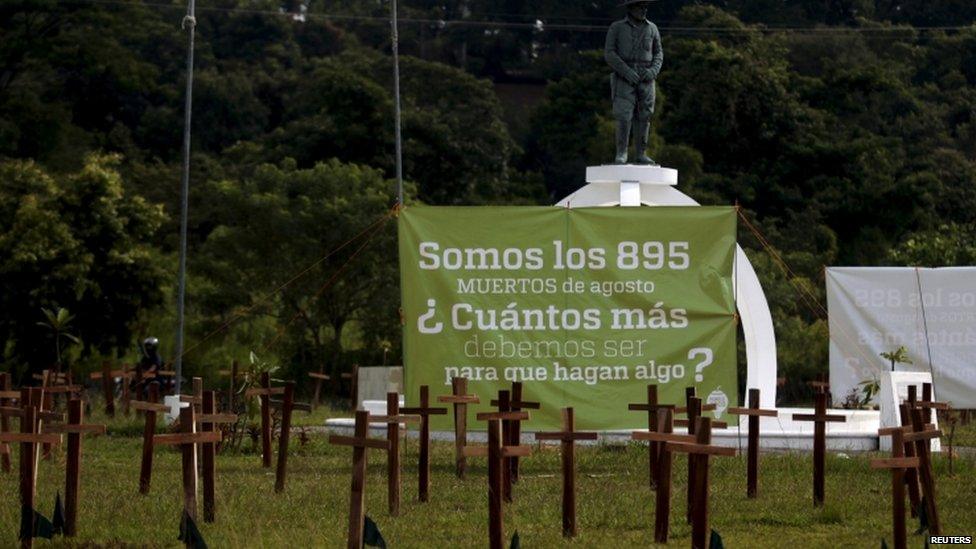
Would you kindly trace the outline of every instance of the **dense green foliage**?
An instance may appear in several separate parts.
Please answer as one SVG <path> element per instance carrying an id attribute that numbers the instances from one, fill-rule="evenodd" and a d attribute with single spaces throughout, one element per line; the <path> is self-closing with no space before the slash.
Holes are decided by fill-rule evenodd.
<path id="1" fill-rule="evenodd" d="M 797 292 L 809 292 L 822 301 L 822 266 L 838 264 L 968 264 L 976 260 L 976 10 L 970 2 L 755 0 L 704 2 L 686 0 L 655 4 L 650 15 L 663 29 L 665 53 L 651 155 L 681 171 L 681 189 L 706 204 L 737 203 L 791 269 L 786 272 L 745 224 L 739 231 L 772 303 L 783 373 L 797 382 L 784 390 L 788 399 L 802 398 L 800 381 L 826 367 L 826 325 L 822 314 Z M 222 0 L 198 12 L 190 231 L 189 362 L 192 369 L 219 366 L 251 349 L 265 351 L 297 372 L 324 364 L 334 372 L 353 362 L 379 362 L 399 352 L 394 224 L 388 222 L 346 268 L 364 236 L 321 263 L 315 262 L 383 217 L 395 201 L 390 44 L 384 3 Z M 0 255 L 4 276 L 0 337 L 7 364 L 40 368 L 51 358 L 49 335 L 37 327 L 42 307 L 66 307 L 76 315 L 82 342 L 74 360 L 134 353 L 133 336 L 159 335 L 165 352 L 171 339 L 185 53 L 181 6 L 17 0 L 0 5 Z M 568 5 L 564 2 L 478 0 L 437 3 L 415 0 L 402 5 L 404 171 L 410 199 L 435 204 L 548 203 L 581 186 L 584 165 L 609 160 L 612 133 L 602 41 L 617 0 Z M 314 267 L 282 291 L 274 290 L 314 263 Z"/>

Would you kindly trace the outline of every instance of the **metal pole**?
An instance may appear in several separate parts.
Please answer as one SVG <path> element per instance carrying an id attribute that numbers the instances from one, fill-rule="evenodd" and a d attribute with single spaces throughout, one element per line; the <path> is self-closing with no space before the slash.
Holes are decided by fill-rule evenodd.
<path id="1" fill-rule="evenodd" d="M 402 206 L 404 201 L 403 194 L 402 167 L 401 115 L 400 86 L 399 60 L 398 47 L 398 33 L 397 0 L 391 0 L 391 34 L 394 69 L 395 123 L 396 170 L 398 200 L 398 204 Z"/>
<path id="2" fill-rule="evenodd" d="M 184 345 L 184 310 L 186 278 L 187 233 L 191 128 L 193 76 L 194 62 L 195 0 L 189 0 L 188 4 L 187 13 L 182 22 L 182 27 L 188 29 L 187 77 L 186 84 L 183 145 L 183 165 L 181 183 L 181 204 L 177 312 L 177 326 L 174 367 L 175 371 L 175 394 L 180 394 L 181 388 L 182 364 L 182 357 Z"/>

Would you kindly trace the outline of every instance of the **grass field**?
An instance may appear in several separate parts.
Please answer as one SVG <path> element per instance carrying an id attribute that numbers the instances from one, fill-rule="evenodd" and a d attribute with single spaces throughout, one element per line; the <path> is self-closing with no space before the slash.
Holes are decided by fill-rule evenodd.
<path id="1" fill-rule="evenodd" d="M 869 469 L 867 455 L 828 455 L 825 508 L 812 507 L 811 455 L 769 453 L 761 457 L 760 498 L 745 499 L 745 457 L 712 459 L 711 526 L 722 534 L 727 547 L 879 547 L 882 536 L 890 542 L 890 473 Z M 210 547 L 344 547 L 349 493 L 351 450 L 329 446 L 318 432 L 303 446 L 294 438 L 286 493 L 274 494 L 274 471 L 261 468 L 259 456 L 247 451 L 218 456 L 217 524 L 200 526 Z M 522 478 L 515 488 L 515 502 L 506 508 L 506 536 L 518 529 L 523 547 L 639 547 L 653 545 L 653 496 L 646 481 L 646 450 L 637 445 L 579 447 L 577 455 L 580 536 L 571 542 L 561 538 L 559 456 L 558 447 L 544 447 L 523 461 Z M 158 449 L 151 495 L 139 496 L 137 489 L 141 441 L 137 436 L 111 434 L 138 432 L 137 421 L 121 419 L 110 422 L 110 434 L 85 440 L 79 534 L 74 543 L 38 541 L 37 546 L 120 547 L 175 547 L 181 506 L 179 453 L 171 449 Z M 394 518 L 387 514 L 384 454 L 371 450 L 367 487 L 367 513 L 376 521 L 391 548 L 484 547 L 487 543 L 486 471 L 482 460 L 472 458 L 468 480 L 458 481 L 453 474 L 453 444 L 433 444 L 432 501 L 423 505 L 416 502 L 416 440 L 409 440 L 405 446 L 401 516 Z M 971 455 L 956 459 L 951 477 L 944 457 L 935 457 L 938 503 L 945 533 L 971 535 L 976 531 L 976 459 Z M 0 547 L 14 547 L 19 523 L 18 488 L 16 473 L 0 475 Z M 686 459 L 675 458 L 671 529 L 673 546 L 688 546 L 691 528 L 684 522 Z M 56 490 L 63 490 L 64 455 L 57 449 L 52 459 L 41 463 L 38 486 L 38 510 L 50 517 Z M 298 414 L 299 423 L 321 424 L 327 409 L 310 416 Z M 909 546 L 922 547 L 922 536 L 910 536 Z"/>

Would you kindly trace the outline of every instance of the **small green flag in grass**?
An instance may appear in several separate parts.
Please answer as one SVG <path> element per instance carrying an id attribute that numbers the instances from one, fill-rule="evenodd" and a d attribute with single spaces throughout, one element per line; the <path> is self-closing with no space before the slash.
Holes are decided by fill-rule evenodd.
<path id="1" fill-rule="evenodd" d="M 19 539 L 24 540 L 32 538 L 40 538 L 51 539 L 53 536 L 53 526 L 49 519 L 48 519 L 29 506 L 23 505 L 22 512 L 21 525 Z"/>
<path id="2" fill-rule="evenodd" d="M 711 531 L 709 545 L 709 549 L 724 549 L 724 545 L 721 537 L 719 533 L 713 529 Z"/>
<path id="3" fill-rule="evenodd" d="M 510 549 L 520 549 L 520 539 L 517 530 L 516 530 L 512 537 L 510 545 Z"/>
<path id="4" fill-rule="evenodd" d="M 64 507 L 60 496 L 60 492 L 57 492 L 54 508 L 52 515 L 53 534 L 64 535 L 65 520 L 64 513 Z"/>
<path id="5" fill-rule="evenodd" d="M 376 523 L 369 516 L 364 516 L 364 524 L 363 545 L 366 546 L 378 547 L 382 549 L 386 549 L 386 543 Z"/>
<path id="6" fill-rule="evenodd" d="M 881 541 L 881 549 L 888 549 L 888 547 L 884 538 L 882 538 Z"/>
<path id="7" fill-rule="evenodd" d="M 925 498 L 923 497 L 919 505 L 918 515 L 919 521 L 919 527 L 915 534 L 918 535 L 922 534 L 924 532 L 928 531 L 929 527 L 929 521 L 927 515 L 927 507 Z"/>
<path id="8" fill-rule="evenodd" d="M 193 519 L 184 509 L 181 519 L 178 540 L 184 542 L 185 545 L 199 549 L 207 549 L 206 543 Z"/>

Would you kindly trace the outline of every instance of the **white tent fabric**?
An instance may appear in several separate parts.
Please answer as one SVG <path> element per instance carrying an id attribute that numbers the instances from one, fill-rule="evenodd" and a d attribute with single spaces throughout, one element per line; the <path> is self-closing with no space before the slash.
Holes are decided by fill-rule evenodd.
<path id="1" fill-rule="evenodd" d="M 956 408 L 976 408 L 976 267 L 926 268 L 902 267 L 830 267 L 826 276 L 830 337 L 830 378 L 833 397 L 838 404 L 853 390 L 860 390 L 859 383 L 879 377 L 881 371 L 890 369 L 890 363 L 879 354 L 894 351 L 903 345 L 912 364 L 897 364 L 895 370 L 932 372 L 936 399 L 949 402 Z"/>

